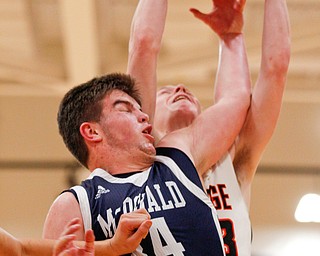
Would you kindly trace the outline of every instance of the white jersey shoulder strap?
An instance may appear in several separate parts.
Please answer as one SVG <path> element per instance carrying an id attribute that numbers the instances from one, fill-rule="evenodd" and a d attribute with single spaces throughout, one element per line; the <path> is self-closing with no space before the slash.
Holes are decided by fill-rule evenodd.
<path id="1" fill-rule="evenodd" d="M 71 189 L 75 191 L 77 195 L 82 216 L 82 218 L 84 226 L 85 231 L 92 229 L 92 222 L 90 206 L 87 193 L 85 189 L 81 186 L 78 185 L 71 188 Z"/>

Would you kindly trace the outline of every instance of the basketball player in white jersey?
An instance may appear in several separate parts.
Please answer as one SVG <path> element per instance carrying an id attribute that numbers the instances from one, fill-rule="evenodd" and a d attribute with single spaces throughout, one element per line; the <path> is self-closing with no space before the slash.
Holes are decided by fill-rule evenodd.
<path id="1" fill-rule="evenodd" d="M 251 106 L 247 114 L 246 120 L 237 139 L 224 157 L 217 162 L 204 178 L 204 185 L 210 198 L 217 210 L 224 238 L 226 255 L 236 255 L 245 256 L 251 254 L 251 228 L 249 216 L 251 183 L 264 150 L 273 133 L 279 116 L 290 56 L 290 34 L 288 14 L 285 0 L 265 0 L 265 10 L 263 32 L 261 69 L 256 83 L 253 88 Z M 195 97 L 182 84 L 175 86 L 166 86 L 159 90 L 155 102 L 156 88 L 156 65 L 161 43 L 161 38 L 165 21 L 165 8 L 159 9 L 156 14 L 142 5 L 137 10 L 133 20 L 129 52 L 128 72 L 137 80 L 142 96 L 142 107 L 154 121 L 154 133 L 159 140 L 166 134 L 190 125 L 197 114 L 190 103 L 190 99 Z M 235 10 L 225 1 L 213 0 L 214 7 L 212 13 L 204 14 L 194 9 L 191 10 L 195 16 L 211 27 L 218 35 L 220 39 L 220 54 L 219 66 L 216 79 L 214 101 L 219 100 L 220 95 L 219 88 L 228 84 L 246 80 L 250 83 L 249 72 L 247 68 L 247 60 L 242 32 L 242 13 L 244 2 L 241 9 Z M 158 27 L 158 32 L 152 29 L 153 35 L 146 27 L 153 25 Z M 228 19 L 230 12 L 232 19 Z M 215 147 L 220 145 L 211 145 Z"/>

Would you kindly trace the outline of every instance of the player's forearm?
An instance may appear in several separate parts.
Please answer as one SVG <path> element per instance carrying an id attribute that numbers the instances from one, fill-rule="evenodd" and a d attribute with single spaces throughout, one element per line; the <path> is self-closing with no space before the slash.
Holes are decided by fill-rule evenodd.
<path id="1" fill-rule="evenodd" d="M 167 0 L 140 0 L 137 7 L 132 21 L 131 28 L 129 46 L 129 53 L 135 48 L 143 47 L 149 50 L 158 51 L 161 46 L 161 42 L 164 29 L 166 16 L 167 12 Z"/>
<path id="2" fill-rule="evenodd" d="M 22 239 L 21 240 L 17 239 L 7 232 L 0 228 L 0 255 L 21 256 L 52 256 L 53 249 L 54 245 L 54 241 L 44 240 Z"/>
<path id="3" fill-rule="evenodd" d="M 288 12 L 286 4 L 286 0 L 265 0 L 264 21 L 263 30 L 261 66 L 260 71 L 253 94 L 253 100 L 256 104 L 253 104 L 251 109 L 252 119 L 261 124 L 255 126 L 256 136 L 259 140 L 260 143 L 254 143 L 258 146 L 260 144 L 262 149 L 263 148 L 272 135 L 279 116 L 283 94 L 285 87 L 287 74 L 290 58 L 290 30 Z M 255 151 L 259 152 L 259 148 Z"/>
<path id="4" fill-rule="evenodd" d="M 16 239 L 10 234 L 4 230 L 0 228 L 0 255 L 5 255 L 20 256 L 21 254 L 21 245 L 17 239 Z"/>
<path id="5" fill-rule="evenodd" d="M 23 239 L 20 241 L 21 249 L 21 256 L 52 256 L 53 252 L 53 249 L 56 241 L 52 240 L 48 240 L 42 239 L 43 240 L 29 239 Z"/>
<path id="6" fill-rule="evenodd" d="M 219 60 L 218 67 L 215 84 L 215 101 L 218 101 L 223 98 L 234 99 L 238 101 L 238 107 L 243 106 L 246 110 L 250 103 L 251 83 L 244 38 L 243 34 L 226 34 L 220 39 L 219 56 Z"/>
<path id="7" fill-rule="evenodd" d="M 286 0 L 265 0 L 265 9 L 263 30 L 262 49 L 262 57 L 261 64 L 262 72 L 268 72 L 268 74 L 277 75 L 286 75 L 288 68 L 290 57 L 290 29 L 288 12 L 286 2 Z"/>
<path id="8" fill-rule="evenodd" d="M 135 78 L 137 82 L 137 86 L 140 91 L 142 102 L 142 110 L 147 113 L 152 122 L 155 108 L 155 101 L 157 85 L 157 79 L 156 74 L 158 55 L 160 51 L 163 32 L 164 30 L 167 11 L 167 0 L 140 0 L 133 18 L 131 29 L 129 45 L 129 54 L 127 72 L 129 74 Z"/>
<path id="9" fill-rule="evenodd" d="M 111 239 L 106 239 L 108 240 L 100 241 L 95 241 L 94 244 L 95 251 L 94 254 L 96 256 L 118 256 L 123 255 L 129 253 L 133 252 L 127 249 L 126 245 L 127 246 L 129 245 L 125 244 L 121 246 L 116 247 L 116 248 L 112 246 Z M 84 247 L 84 242 L 76 241 L 76 244 L 80 247 Z"/>

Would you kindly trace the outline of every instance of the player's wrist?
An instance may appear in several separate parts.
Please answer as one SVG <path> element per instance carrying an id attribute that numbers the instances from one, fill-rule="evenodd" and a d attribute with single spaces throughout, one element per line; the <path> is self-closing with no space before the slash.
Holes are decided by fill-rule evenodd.
<path id="1" fill-rule="evenodd" d="M 114 245 L 114 237 L 112 238 L 107 240 L 107 242 L 106 251 L 108 252 L 107 256 L 119 256 L 122 254 L 118 252 L 117 248 L 118 247 Z"/>
<path id="2" fill-rule="evenodd" d="M 222 41 L 228 41 L 240 36 L 243 35 L 243 32 L 226 32 L 228 33 L 224 33 L 219 35 Z"/>

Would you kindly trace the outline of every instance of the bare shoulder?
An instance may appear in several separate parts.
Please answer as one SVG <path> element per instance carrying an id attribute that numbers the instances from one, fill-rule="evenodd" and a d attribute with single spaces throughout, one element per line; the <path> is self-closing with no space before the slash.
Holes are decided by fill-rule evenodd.
<path id="1" fill-rule="evenodd" d="M 186 153 L 191 150 L 189 150 L 189 149 L 191 142 L 190 142 L 192 138 L 190 135 L 190 127 L 186 127 L 169 133 L 167 134 L 157 143 L 157 147 L 168 147 L 177 148 Z"/>
<path id="2" fill-rule="evenodd" d="M 81 219 L 81 224 L 83 227 L 82 217 L 79 205 L 74 195 L 69 192 L 65 192 L 58 196 L 51 206 L 47 215 L 44 226 L 43 233 L 43 238 L 50 239 L 58 239 L 66 226 L 72 219 L 77 218 Z M 77 239 L 82 240 L 84 239 L 84 231 L 82 228 L 77 234 Z"/>

